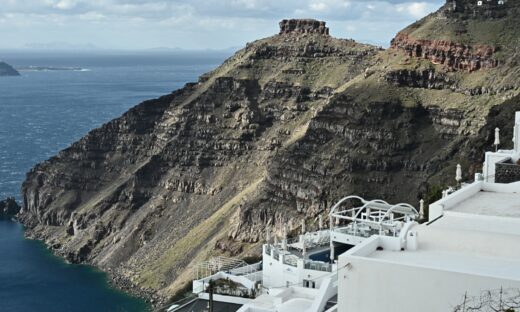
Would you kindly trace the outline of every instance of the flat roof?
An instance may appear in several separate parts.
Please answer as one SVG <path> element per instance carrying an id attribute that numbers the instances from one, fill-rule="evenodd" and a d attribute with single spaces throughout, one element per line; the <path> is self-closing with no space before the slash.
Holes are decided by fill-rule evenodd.
<path id="1" fill-rule="evenodd" d="M 197 298 L 178 308 L 172 310 L 175 312 L 207 312 L 209 305 L 209 301 L 201 298 Z M 233 312 L 239 310 L 242 305 L 237 304 L 214 301 L 213 304 L 213 312 Z"/>
<path id="2" fill-rule="evenodd" d="M 518 260 L 512 260 L 495 257 L 475 256 L 471 256 L 467 254 L 451 252 L 431 251 L 422 251 L 424 250 L 410 252 L 388 251 L 375 251 L 368 257 L 372 259 L 379 259 L 405 265 L 424 267 L 446 271 L 493 277 L 508 280 L 520 281 L 520 272 Z"/>
<path id="3" fill-rule="evenodd" d="M 318 289 L 314 289 L 299 287 L 292 287 L 288 288 L 274 288 L 268 290 L 267 294 L 262 294 L 246 305 L 250 305 L 260 309 L 273 310 L 283 306 L 285 311 L 303 311 L 305 307 L 309 307 L 318 294 Z"/>
<path id="4" fill-rule="evenodd" d="M 505 193 L 499 192 L 479 191 L 479 192 L 450 208 L 449 211 L 461 212 L 466 213 L 494 216 L 514 217 L 520 218 L 520 193 Z"/>
<path id="5" fill-rule="evenodd" d="M 416 226 L 412 229 L 417 231 L 418 250 L 393 251 L 389 250 L 375 250 L 366 257 L 373 259 L 378 259 L 404 265 L 429 267 L 429 268 L 477 275 L 490 276 L 505 279 L 520 281 L 520 218 L 497 217 L 453 212 L 445 212 L 444 216 L 429 225 L 425 224 Z"/>

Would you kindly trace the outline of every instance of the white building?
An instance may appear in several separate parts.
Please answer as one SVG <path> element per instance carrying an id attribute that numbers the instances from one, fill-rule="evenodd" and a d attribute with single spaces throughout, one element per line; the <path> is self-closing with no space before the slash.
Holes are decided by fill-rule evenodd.
<path id="1" fill-rule="evenodd" d="M 518 161 L 520 145 L 520 113 L 516 113 L 515 146 L 513 150 L 486 154 L 483 180 L 478 180 L 429 206 L 429 222 L 411 227 L 406 237 L 415 236 L 416 243 L 400 249 L 390 245 L 380 235 L 371 237 L 339 257 L 338 271 L 338 312 L 387 311 L 467 311 L 482 304 L 483 308 L 470 311 L 506 311 L 508 304 L 517 307 L 520 297 L 520 182 L 506 184 L 494 183 L 494 166 L 506 160 Z"/>
<path id="2" fill-rule="evenodd" d="M 417 241 L 416 246 L 396 249 L 378 236 L 373 236 L 340 256 L 338 267 L 343 269 L 338 275 L 338 312 L 355 311 L 454 311 L 454 307 L 464 302 L 464 297 L 470 298 L 479 297 L 484 291 L 504 289 L 520 289 L 520 182 L 506 185 L 500 185 L 479 181 L 454 193 L 430 206 L 430 222 L 412 227 L 408 233 L 413 234 Z"/>
<path id="3" fill-rule="evenodd" d="M 408 312 L 425 311 L 429 312 L 462 311 L 515 311 L 505 309 L 514 306 L 520 309 L 520 163 L 520 111 L 515 120 L 514 149 L 487 153 L 483 173 L 477 175 L 474 182 L 463 187 L 429 206 L 428 222 L 420 224 L 416 222 L 424 214 L 422 204 L 419 212 L 411 205 L 401 203 L 393 205 L 381 200 L 368 201 L 356 196 L 345 197 L 330 209 L 328 230 L 324 228 L 320 217 L 319 231 L 306 233 L 304 223 L 299 237 L 288 240 L 285 229 L 281 241 L 268 237 L 262 253 L 262 262 L 254 265 L 222 258 L 206 262 L 197 268 L 192 290 L 202 299 L 208 299 L 207 286 L 210 281 L 224 280 L 234 285 L 233 292 L 248 294 L 248 298 L 219 294 L 213 296 L 213 300 L 240 305 L 239 312 L 359 312 L 388 311 Z M 495 183 L 499 177 L 516 181 L 511 183 Z M 482 309 L 470 309 L 480 305 Z M 499 144 L 498 134 L 495 141 Z"/>

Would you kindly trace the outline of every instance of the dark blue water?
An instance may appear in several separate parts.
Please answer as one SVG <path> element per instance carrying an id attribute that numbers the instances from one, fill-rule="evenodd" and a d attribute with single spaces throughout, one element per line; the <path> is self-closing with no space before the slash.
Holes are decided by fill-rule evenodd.
<path id="1" fill-rule="evenodd" d="M 148 307 L 143 301 L 129 296 L 109 287 L 104 274 L 88 266 L 74 265 L 67 264 L 50 253 L 41 242 L 26 240 L 23 236 L 23 227 L 18 223 L 4 220 L 0 220 L 0 311 L 148 311 Z"/>
<path id="2" fill-rule="evenodd" d="M 215 67 L 225 59 L 226 54 L 204 53 L 134 53 L 58 54 L 0 53 L 0 58 L 17 67 L 38 66 L 69 67 L 82 67 L 89 71 L 62 71 L 22 72 L 22 77 L 0 77 L 0 198 L 13 195 L 20 200 L 20 187 L 27 171 L 37 163 L 50 157 L 84 135 L 89 131 L 120 115 L 131 107 L 146 99 L 157 97 L 177 89 L 189 81 L 196 81 L 199 75 Z M 51 254 L 41 243 L 23 239 L 23 228 L 16 222 L 2 220 L 0 224 L 0 311 L 142 311 L 148 308 L 143 302 L 110 288 L 104 274 L 87 266 L 69 265 Z"/>

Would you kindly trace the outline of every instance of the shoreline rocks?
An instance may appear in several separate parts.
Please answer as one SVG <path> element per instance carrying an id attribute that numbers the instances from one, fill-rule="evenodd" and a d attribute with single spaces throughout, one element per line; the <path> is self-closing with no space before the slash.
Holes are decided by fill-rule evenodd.
<path id="1" fill-rule="evenodd" d="M 18 214 L 21 208 L 18 204 L 14 198 L 10 197 L 1 201 L 0 202 L 0 218 L 11 218 Z"/>
<path id="2" fill-rule="evenodd" d="M 20 73 L 10 65 L 4 62 L 1 62 L 0 60 L 0 76 L 20 76 Z"/>

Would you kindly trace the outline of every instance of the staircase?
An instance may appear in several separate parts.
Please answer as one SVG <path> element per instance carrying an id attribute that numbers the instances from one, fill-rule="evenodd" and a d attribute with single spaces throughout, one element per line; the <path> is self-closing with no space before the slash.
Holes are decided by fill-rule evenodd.
<path id="1" fill-rule="evenodd" d="M 333 297 L 328 300 L 325 306 L 324 311 L 327 311 L 331 308 L 337 305 L 337 295 Z"/>

